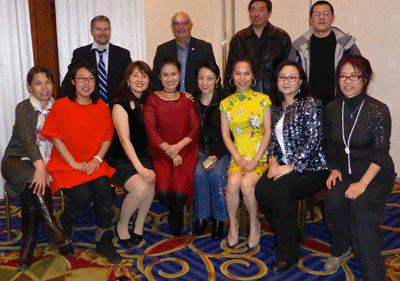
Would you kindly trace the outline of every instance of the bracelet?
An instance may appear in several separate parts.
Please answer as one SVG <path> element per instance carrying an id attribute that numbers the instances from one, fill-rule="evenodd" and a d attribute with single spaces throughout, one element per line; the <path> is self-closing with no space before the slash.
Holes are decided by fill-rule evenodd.
<path id="1" fill-rule="evenodd" d="M 96 155 L 93 157 L 100 161 L 101 164 L 103 162 L 101 158 L 98 156 Z"/>
<path id="2" fill-rule="evenodd" d="M 253 157 L 254 160 L 258 163 L 259 163 L 260 159 L 255 157 Z"/>

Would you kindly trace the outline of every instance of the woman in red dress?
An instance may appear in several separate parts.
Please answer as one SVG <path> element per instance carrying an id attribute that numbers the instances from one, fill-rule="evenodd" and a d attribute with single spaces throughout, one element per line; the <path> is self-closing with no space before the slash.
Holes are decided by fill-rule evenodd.
<path id="1" fill-rule="evenodd" d="M 68 96 L 58 100 L 54 105 L 47 118 L 41 133 L 46 139 L 51 140 L 54 146 L 51 155 L 51 159 L 47 166 L 47 170 L 53 177 L 52 192 L 62 189 L 69 199 L 65 210 L 60 217 L 60 224 L 67 234 L 72 234 L 76 221 L 89 207 L 93 200 L 97 218 L 96 249 L 97 254 L 106 257 L 110 263 L 118 263 L 123 259 L 116 251 L 112 243 L 114 232 L 111 225 L 113 216 L 112 205 L 113 196 L 109 178 L 114 174 L 115 170 L 107 165 L 103 158 L 111 143 L 113 135 L 113 126 L 110 111 L 106 104 L 98 98 L 98 94 L 95 90 L 97 75 L 97 68 L 84 64 L 79 64 L 72 69 L 71 87 Z"/>
<path id="2" fill-rule="evenodd" d="M 169 208 L 170 212 L 168 219 L 172 234 L 176 237 L 180 237 L 181 233 L 180 227 L 183 225 L 183 209 L 186 201 L 188 204 L 193 198 L 193 178 L 194 170 L 198 160 L 199 136 L 199 126 L 200 120 L 195 106 L 192 101 L 186 98 L 184 94 L 176 90 L 180 80 L 180 64 L 177 59 L 167 58 L 160 64 L 160 70 L 158 74 L 163 86 L 163 90 L 151 94 L 147 99 L 143 110 L 144 120 L 150 144 L 150 150 L 156 175 L 156 187 L 157 197 L 161 203 L 165 205 Z"/>

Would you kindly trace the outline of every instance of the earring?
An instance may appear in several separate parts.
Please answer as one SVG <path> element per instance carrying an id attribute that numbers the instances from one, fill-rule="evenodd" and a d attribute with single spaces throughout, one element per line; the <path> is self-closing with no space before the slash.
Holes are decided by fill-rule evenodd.
<path id="1" fill-rule="evenodd" d="M 254 84 L 252 80 L 252 82 L 251 86 L 254 87 L 256 84 L 256 79 L 255 78 L 251 79 L 254 80 Z"/>
<path id="2" fill-rule="evenodd" d="M 230 78 L 229 83 L 231 86 L 234 86 L 233 78 Z M 232 84 L 232 82 L 233 82 L 233 83 Z"/>
<path id="3" fill-rule="evenodd" d="M 129 90 L 129 82 L 127 82 L 127 87 Z"/>
<path id="4" fill-rule="evenodd" d="M 298 93 L 301 93 L 301 88 L 299 86 Z"/>

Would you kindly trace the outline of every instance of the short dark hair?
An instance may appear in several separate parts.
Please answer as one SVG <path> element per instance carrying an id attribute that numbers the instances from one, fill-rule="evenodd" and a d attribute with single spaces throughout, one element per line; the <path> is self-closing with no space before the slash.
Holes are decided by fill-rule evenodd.
<path id="1" fill-rule="evenodd" d="M 293 98 L 297 99 L 301 99 L 312 96 L 310 88 L 305 71 L 304 70 L 300 63 L 291 60 L 287 60 L 278 65 L 275 72 L 275 76 L 273 90 L 271 96 L 271 100 L 274 105 L 278 107 L 280 107 L 281 106 L 284 99 L 284 95 L 282 93 L 278 88 L 277 83 L 278 76 L 281 70 L 286 66 L 292 66 L 296 68 L 298 70 L 300 79 L 302 80 L 302 82 L 300 86 L 300 92 Z"/>
<path id="2" fill-rule="evenodd" d="M 142 61 L 136 61 L 130 63 L 127 67 L 125 71 L 124 78 L 121 83 L 119 88 L 111 104 L 110 108 L 117 102 L 121 100 L 126 99 L 130 101 L 134 101 L 135 106 L 139 107 L 139 105 L 144 103 L 147 97 L 153 90 L 151 82 L 152 80 L 152 72 L 150 66 L 146 63 Z M 128 84 L 129 78 L 133 72 L 135 68 L 138 68 L 141 73 L 146 74 L 149 78 L 149 85 L 147 89 L 143 91 L 143 92 L 139 100 L 136 97 L 127 86 Z"/>
<path id="3" fill-rule="evenodd" d="M 256 2 L 262 2 L 266 3 L 266 5 L 268 12 L 271 12 L 272 10 L 272 2 L 269 0 L 252 0 L 249 2 L 248 9 L 250 12 L 251 6 L 252 4 Z"/>
<path id="4" fill-rule="evenodd" d="M 71 70 L 70 79 L 71 77 L 71 82 L 67 91 L 68 95 L 68 97 L 71 101 L 75 101 L 77 96 L 76 93 L 76 86 L 72 84 L 72 80 L 75 80 L 76 75 L 79 69 L 83 68 L 88 70 L 95 78 L 96 82 L 95 90 L 91 93 L 90 97 L 92 101 L 93 104 L 97 103 L 98 98 L 99 100 L 98 83 L 98 72 L 97 67 L 89 64 L 85 62 L 81 63 L 79 63 L 74 65 Z"/>
<path id="5" fill-rule="evenodd" d="M 311 6 L 309 14 L 310 18 L 312 17 L 314 7 L 318 5 L 327 5 L 329 6 L 333 16 L 334 14 L 334 9 L 332 5 L 327 1 L 318 1 L 316 2 Z"/>
<path id="6" fill-rule="evenodd" d="M 160 76 L 161 72 L 161 70 L 164 66 L 168 64 L 172 64 L 172 65 L 176 66 L 180 74 L 181 70 L 181 65 L 177 58 L 171 57 L 165 57 L 160 63 L 157 74 L 158 75 Z"/>
<path id="7" fill-rule="evenodd" d="M 107 22 L 110 26 L 111 29 L 111 24 L 109 18 L 107 16 L 101 15 L 99 15 L 95 17 L 91 20 L 90 25 L 90 30 L 93 30 L 94 28 L 95 22 L 99 21 L 103 21 Z"/>
<path id="8" fill-rule="evenodd" d="M 232 67 L 232 72 L 233 74 L 233 70 L 238 63 L 241 62 L 245 62 L 249 64 L 254 75 L 255 71 L 254 70 L 254 64 L 251 58 L 247 56 L 244 56 L 240 55 L 236 57 L 233 62 Z"/>
<path id="9" fill-rule="evenodd" d="M 339 85 L 339 78 L 341 70 L 345 64 L 350 63 L 355 69 L 359 69 L 361 73 L 364 80 L 364 84 L 362 90 L 365 93 L 367 89 L 369 84 L 372 79 L 373 73 L 369 60 L 364 57 L 360 55 L 356 55 L 353 54 L 342 57 L 337 66 L 336 71 L 336 76 L 337 88 L 340 93 L 341 91 Z"/>
<path id="10" fill-rule="evenodd" d="M 49 77 L 54 85 L 54 79 L 53 75 L 49 69 L 45 67 L 37 66 L 35 66 L 30 69 L 27 75 L 27 81 L 28 85 L 31 85 L 34 75 L 39 73 L 43 73 L 45 74 L 48 79 Z"/>

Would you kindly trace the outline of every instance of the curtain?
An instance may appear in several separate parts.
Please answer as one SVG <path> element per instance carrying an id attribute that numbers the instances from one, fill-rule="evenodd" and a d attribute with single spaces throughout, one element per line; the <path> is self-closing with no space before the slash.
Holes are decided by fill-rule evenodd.
<path id="1" fill-rule="evenodd" d="M 29 7 L 28 0 L 16 0 L 10 1 L 0 1 L 0 34 L 2 34 L 2 38 L 0 46 L 0 67 L 2 74 L 2 78 L 0 80 L 0 160 L 1 160 L 10 138 L 15 120 L 15 109 L 17 104 L 30 96 L 26 86 L 26 76 L 30 68 L 34 65 L 30 24 Z M 0 199 L 4 198 L 4 179 L 0 176 Z"/>
<path id="2" fill-rule="evenodd" d="M 144 16 L 144 0 L 87 0 L 83 1 L 79 0 L 55 0 L 58 45 L 59 57 L 60 77 L 62 81 L 68 70 L 68 65 L 70 64 L 73 50 L 79 47 L 92 43 L 93 39 L 90 33 L 90 23 L 91 19 L 98 15 L 105 15 L 111 20 L 111 36 L 110 43 L 120 46 L 130 51 L 132 60 L 145 60 L 146 56 L 145 49 Z"/>

